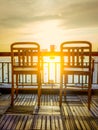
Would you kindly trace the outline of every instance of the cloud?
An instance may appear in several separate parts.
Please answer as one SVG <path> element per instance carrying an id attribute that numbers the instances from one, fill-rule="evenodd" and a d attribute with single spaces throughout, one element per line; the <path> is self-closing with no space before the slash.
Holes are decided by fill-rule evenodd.
<path id="1" fill-rule="evenodd" d="M 84 0 L 86 1 L 80 0 L 69 1 L 63 0 L 41 0 L 23 0 L 17 1 L 9 0 L 0 0 L 0 27 L 16 28 L 19 27 L 23 26 L 26 24 L 31 24 L 32 22 L 45 21 L 50 20 L 54 20 L 56 19 L 61 21 L 61 25 L 59 25 L 63 28 L 74 28 L 98 26 L 98 0 Z"/>
<path id="2" fill-rule="evenodd" d="M 97 9 L 98 5 L 98 1 L 94 0 L 96 1 L 90 1 L 90 0 L 85 2 L 83 1 L 84 2 L 80 1 L 82 2 L 73 3 L 69 4 L 68 8 L 66 9 L 68 10 L 63 9 L 61 14 L 62 20 L 62 25 L 60 26 L 65 27 L 66 24 L 68 28 L 77 28 L 86 27 L 90 27 L 94 26 L 98 27 L 98 7 Z"/>

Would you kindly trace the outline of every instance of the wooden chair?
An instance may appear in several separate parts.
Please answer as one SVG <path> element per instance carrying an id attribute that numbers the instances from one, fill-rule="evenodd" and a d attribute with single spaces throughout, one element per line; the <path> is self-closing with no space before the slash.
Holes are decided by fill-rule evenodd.
<path id="1" fill-rule="evenodd" d="M 60 89 L 60 107 L 62 103 L 62 90 L 64 86 L 64 93 L 66 93 L 66 90 L 69 89 L 79 89 L 83 91 L 87 91 L 88 93 L 88 109 L 90 109 L 91 96 L 92 80 L 93 66 L 95 66 L 91 64 L 95 62 L 92 62 L 91 54 L 92 48 L 92 47 L 91 43 L 87 41 L 69 41 L 61 44 L 60 48 L 61 52 L 61 74 L 60 78 L 61 82 Z"/>
<path id="2" fill-rule="evenodd" d="M 18 94 L 18 90 L 31 90 L 36 89 L 38 92 L 38 106 L 40 106 L 40 101 L 41 85 L 41 79 L 40 62 L 40 45 L 38 43 L 32 42 L 17 42 L 12 44 L 11 45 L 11 54 L 12 70 L 12 84 L 11 99 L 11 103 L 12 107 L 14 104 L 15 95 L 14 97 L 15 92 L 16 94 L 16 98 Z"/>

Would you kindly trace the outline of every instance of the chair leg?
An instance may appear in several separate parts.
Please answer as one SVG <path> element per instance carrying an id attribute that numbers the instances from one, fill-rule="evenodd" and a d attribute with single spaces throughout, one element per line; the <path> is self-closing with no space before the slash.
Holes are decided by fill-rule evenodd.
<path id="1" fill-rule="evenodd" d="M 59 105 L 61 108 L 62 104 L 62 90 L 60 88 L 60 98 Z"/>
<path id="2" fill-rule="evenodd" d="M 90 110 L 91 101 L 92 91 L 91 93 L 91 89 L 90 87 L 88 94 L 88 109 Z"/>
<path id="3" fill-rule="evenodd" d="M 40 99 L 41 95 L 40 92 L 41 94 L 40 89 L 40 84 L 38 87 L 38 107 L 40 107 Z"/>
<path id="4" fill-rule="evenodd" d="M 60 98 L 59 105 L 61 108 L 62 104 L 62 82 L 60 85 Z"/>
<path id="5" fill-rule="evenodd" d="M 88 109 L 90 110 L 91 99 L 92 93 L 91 89 L 92 87 L 92 79 L 89 75 L 89 82 L 88 86 L 89 84 L 88 93 Z"/>
<path id="6" fill-rule="evenodd" d="M 12 88 L 11 93 L 11 106 L 13 106 L 14 102 L 14 88 Z"/>
<path id="7" fill-rule="evenodd" d="M 68 82 L 68 75 L 64 75 L 64 98 L 66 101 L 66 85 Z"/>
<path id="8" fill-rule="evenodd" d="M 17 85 L 16 92 L 16 99 L 18 95 L 18 75 L 16 75 L 16 87 Z"/>
<path id="9" fill-rule="evenodd" d="M 38 76 L 38 84 L 39 82 L 38 89 L 38 107 L 40 107 L 41 94 L 42 89 L 40 88 L 42 87 L 41 84 L 42 86 L 41 81 L 41 72 Z"/>
<path id="10" fill-rule="evenodd" d="M 11 96 L 11 106 L 15 105 L 14 104 L 14 76 L 12 76 L 12 83 Z"/>
<path id="11" fill-rule="evenodd" d="M 38 88 L 38 107 L 40 107 L 40 103 L 41 91 L 41 74 L 37 75 Z"/>
<path id="12" fill-rule="evenodd" d="M 61 72 L 60 77 L 60 98 L 59 105 L 61 108 L 62 104 L 62 95 L 63 83 L 63 76 Z"/>
<path id="13" fill-rule="evenodd" d="M 16 99 L 18 95 L 18 87 L 16 90 Z"/>

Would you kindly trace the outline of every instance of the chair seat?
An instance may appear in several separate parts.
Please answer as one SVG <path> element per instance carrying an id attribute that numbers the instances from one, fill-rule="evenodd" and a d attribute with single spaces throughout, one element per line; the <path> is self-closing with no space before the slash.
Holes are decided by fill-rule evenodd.
<path id="1" fill-rule="evenodd" d="M 27 67 L 29 68 L 25 67 L 27 68 L 23 67 L 15 67 L 13 70 L 14 73 L 25 74 L 23 73 L 30 74 L 37 74 L 38 73 L 38 69 L 37 68 Z"/>
<path id="2" fill-rule="evenodd" d="M 67 74 L 82 74 L 87 75 L 91 73 L 92 72 L 87 70 L 89 69 L 82 68 L 79 68 L 75 69 L 64 69 L 63 74 L 65 73 L 65 74 L 69 73 Z"/>

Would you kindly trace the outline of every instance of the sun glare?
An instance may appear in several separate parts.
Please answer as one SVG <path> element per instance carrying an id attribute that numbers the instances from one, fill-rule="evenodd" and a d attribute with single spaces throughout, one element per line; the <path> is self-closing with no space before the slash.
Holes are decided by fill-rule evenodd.
<path id="1" fill-rule="evenodd" d="M 46 21 L 40 22 L 36 24 L 36 31 L 38 31 L 38 34 L 37 32 L 35 37 L 34 35 L 35 38 L 39 40 L 39 42 L 47 46 L 47 44 L 55 44 L 59 43 L 59 40 L 61 40 L 63 35 L 62 36 L 63 30 L 58 26 L 60 25 L 60 21 L 56 20 L 50 20 Z"/>
<path id="2" fill-rule="evenodd" d="M 51 56 L 50 56 L 48 57 L 44 57 L 44 65 L 43 63 L 44 69 L 44 81 L 47 82 L 51 81 L 50 82 L 52 81 L 53 82 L 57 79 L 55 79 L 57 72 L 56 73 L 57 67 L 56 69 L 57 65 L 58 62 L 58 65 L 60 60 L 59 57 Z"/>

